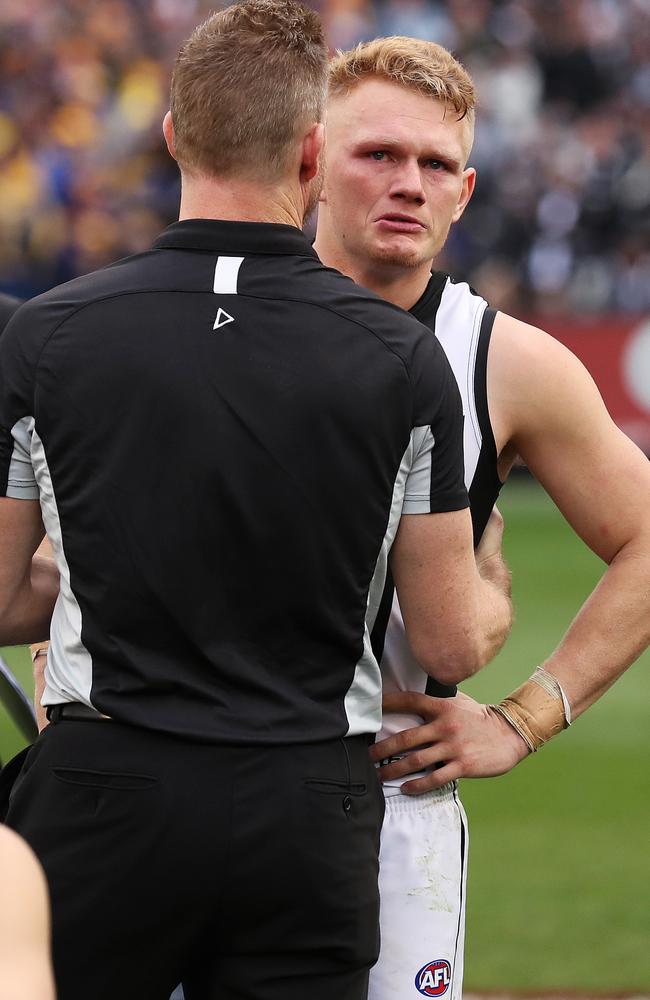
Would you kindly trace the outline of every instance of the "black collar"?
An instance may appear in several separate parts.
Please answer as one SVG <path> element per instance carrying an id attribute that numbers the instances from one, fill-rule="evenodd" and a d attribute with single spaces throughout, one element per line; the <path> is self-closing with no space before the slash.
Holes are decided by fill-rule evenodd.
<path id="1" fill-rule="evenodd" d="M 172 224 L 158 237 L 153 245 L 155 249 L 176 248 L 228 253 L 259 254 L 277 255 L 281 254 L 306 256 L 319 259 L 302 231 L 290 225 L 266 223 L 195 219 L 189 219 Z"/>
<path id="2" fill-rule="evenodd" d="M 409 310 L 415 317 L 426 324 L 431 312 L 433 306 L 434 315 L 439 305 L 440 301 L 448 276 L 445 272 L 433 271 L 425 289 L 422 295 L 414 305 Z"/>

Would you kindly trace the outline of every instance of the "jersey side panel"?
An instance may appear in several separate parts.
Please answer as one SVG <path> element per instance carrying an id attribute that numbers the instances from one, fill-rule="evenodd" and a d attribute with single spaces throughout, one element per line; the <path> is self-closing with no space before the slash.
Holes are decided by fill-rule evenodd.
<path id="1" fill-rule="evenodd" d="M 417 310 L 417 316 L 431 328 L 445 350 L 460 391 L 465 418 L 464 435 L 465 481 L 470 497 L 475 543 L 479 540 L 492 507 L 497 497 L 500 484 L 496 475 L 496 452 L 487 403 L 487 357 L 495 311 L 465 283 L 456 283 L 447 277 L 441 293 L 436 293 L 428 304 L 425 300 Z M 406 634 L 396 593 L 389 602 L 386 591 L 383 596 L 384 620 L 388 619 L 384 636 L 375 635 L 376 648 L 381 651 L 381 670 L 385 691 L 408 690 L 420 691 L 438 697 L 453 696 L 456 686 L 442 685 L 423 671 L 412 654 Z M 384 718 L 380 738 L 421 723 L 419 717 L 393 715 Z M 432 284 L 439 279 L 439 275 L 433 275 Z"/>

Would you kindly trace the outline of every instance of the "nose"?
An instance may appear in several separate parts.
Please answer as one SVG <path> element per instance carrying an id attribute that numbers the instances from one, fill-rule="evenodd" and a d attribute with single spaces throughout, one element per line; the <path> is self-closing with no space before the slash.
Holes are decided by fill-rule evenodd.
<path id="1" fill-rule="evenodd" d="M 423 204 L 425 199 L 420 166 L 417 160 L 408 158 L 402 161 L 395 172 L 391 189 L 391 196 Z"/>

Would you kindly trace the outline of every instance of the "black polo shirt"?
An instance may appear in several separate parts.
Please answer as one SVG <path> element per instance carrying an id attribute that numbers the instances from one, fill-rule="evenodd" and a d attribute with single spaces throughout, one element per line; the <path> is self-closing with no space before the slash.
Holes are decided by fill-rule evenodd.
<path id="1" fill-rule="evenodd" d="M 11 317 L 21 304 L 20 300 L 12 296 L 0 293 L 0 334 L 3 330 Z"/>
<path id="2" fill-rule="evenodd" d="M 264 744 L 319 740 L 378 729 L 380 718 L 380 678 L 368 638 L 384 581 L 386 557 L 402 509 L 415 513 L 463 508 L 462 417 L 457 387 L 438 341 L 413 318 L 322 266 L 302 232 L 289 226 L 192 220 L 171 225 L 149 251 L 68 283 L 25 304 L 0 344 L 0 494 L 39 499 L 63 580 L 53 619 L 45 704 L 80 700 L 124 722 L 208 741 Z"/>

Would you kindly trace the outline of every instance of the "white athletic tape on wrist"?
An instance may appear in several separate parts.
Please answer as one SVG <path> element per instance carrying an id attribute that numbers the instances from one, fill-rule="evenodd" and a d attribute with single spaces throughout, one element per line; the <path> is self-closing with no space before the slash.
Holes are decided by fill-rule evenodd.
<path id="1" fill-rule="evenodd" d="M 535 752 L 549 740 L 571 724 L 571 710 L 565 694 L 557 679 L 542 667 L 538 667 L 530 678 L 497 705 L 492 706 L 515 730 L 525 742 L 530 752 Z"/>
<path id="2" fill-rule="evenodd" d="M 566 727 L 569 727 L 572 723 L 571 709 L 565 693 L 558 679 L 544 668 L 540 666 L 534 672 L 531 679 L 545 688 L 550 694 L 555 695 L 559 694 L 563 704 Z"/>

